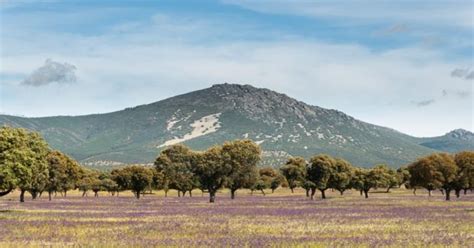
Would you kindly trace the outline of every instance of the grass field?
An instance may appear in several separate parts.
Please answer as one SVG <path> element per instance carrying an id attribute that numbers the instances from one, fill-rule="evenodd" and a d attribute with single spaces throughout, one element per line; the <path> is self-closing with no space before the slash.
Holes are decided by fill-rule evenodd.
<path id="1" fill-rule="evenodd" d="M 65 246 L 128 247 L 172 246 L 179 247 L 206 246 L 223 247 L 277 247 L 288 246 L 311 247 L 377 247 L 381 246 L 402 247 L 474 247 L 474 194 L 469 193 L 447 203 L 437 191 L 431 198 L 419 189 L 418 196 L 413 196 L 409 190 L 395 190 L 391 193 L 373 193 L 367 200 L 355 192 L 347 192 L 342 198 L 337 192 L 329 192 L 328 199 L 310 201 L 301 190 L 292 194 L 286 188 L 264 196 L 257 194 L 251 195 L 245 191 L 238 192 L 236 200 L 230 200 L 226 192 L 219 193 L 216 204 L 208 204 L 208 196 L 196 191 L 192 197 L 178 198 L 173 191 L 166 199 L 161 191 L 136 201 L 131 194 L 121 193 L 119 197 L 113 197 L 103 193 L 97 198 L 91 197 L 81 198 L 78 192 L 71 192 L 67 198 L 57 197 L 50 201 L 44 196 L 37 200 L 19 204 L 17 193 L 0 198 L 0 247 L 61 247 Z"/>

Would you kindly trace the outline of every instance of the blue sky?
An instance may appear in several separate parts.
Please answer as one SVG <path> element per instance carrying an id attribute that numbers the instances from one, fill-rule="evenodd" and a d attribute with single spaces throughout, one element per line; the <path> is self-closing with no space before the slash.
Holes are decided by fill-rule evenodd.
<path id="1" fill-rule="evenodd" d="M 156 101 L 178 94 L 207 87 L 217 83 L 245 83 L 282 92 L 313 105 L 340 110 L 361 120 L 389 127 L 417 136 L 430 136 L 439 135 L 456 128 L 473 129 L 473 59 L 474 1 L 247 1 L 239 0 L 217 1 L 70 1 L 0 0 L 0 113 L 30 116 L 72 115 L 107 112 Z"/>

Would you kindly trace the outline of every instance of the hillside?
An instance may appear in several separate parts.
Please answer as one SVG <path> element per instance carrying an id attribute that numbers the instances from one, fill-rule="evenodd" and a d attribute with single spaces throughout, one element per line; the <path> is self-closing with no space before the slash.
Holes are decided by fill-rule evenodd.
<path id="1" fill-rule="evenodd" d="M 474 150 L 474 134 L 466 130 L 460 129 L 456 129 L 442 136 L 429 138 L 420 138 L 418 141 L 419 144 L 426 147 L 438 150 L 449 152 L 456 152 L 462 150 Z"/>
<path id="2" fill-rule="evenodd" d="M 399 166 L 411 161 L 418 157 L 436 151 L 433 149 L 452 150 L 472 149 L 472 141 L 467 144 L 452 141 L 455 145 L 448 142 L 439 145 L 439 139 L 418 139 L 387 128 L 374 125 L 357 120 L 339 111 L 312 106 L 271 90 L 256 88 L 248 85 L 221 84 L 204 89 L 177 96 L 153 103 L 110 113 L 81 116 L 66 116 L 35 118 L 29 118 L 0 115 L 0 125 L 18 126 L 40 131 L 53 148 L 62 150 L 88 165 L 103 166 L 124 163 L 151 163 L 162 148 L 168 145 L 182 142 L 198 150 L 232 139 L 249 138 L 260 144 L 264 151 L 264 163 L 278 167 L 289 155 L 300 155 L 306 157 L 319 153 L 327 153 L 344 158 L 357 165 L 368 166 L 378 163 L 387 163 L 392 166 Z"/>

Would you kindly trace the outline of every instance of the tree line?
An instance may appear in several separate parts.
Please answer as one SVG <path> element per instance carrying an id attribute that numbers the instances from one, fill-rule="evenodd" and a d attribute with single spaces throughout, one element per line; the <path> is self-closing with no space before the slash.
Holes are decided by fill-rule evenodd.
<path id="1" fill-rule="evenodd" d="M 316 155 L 306 162 L 304 158 L 298 157 L 290 158 L 286 164 L 279 169 L 288 182 L 288 186 L 292 192 L 295 187 L 303 187 L 306 191 L 306 195 L 312 199 L 317 189 L 321 192 L 321 197 L 325 199 L 325 190 L 332 189 L 339 191 L 341 195 L 348 189 L 354 189 L 360 191 L 360 194 L 368 198 L 368 194 L 371 189 L 386 188 L 386 192 L 389 192 L 391 188 L 404 186 L 415 193 L 417 188 L 424 188 L 428 190 L 430 197 L 433 190 L 438 189 L 445 195 L 446 200 L 450 200 L 450 194 L 453 190 L 458 198 L 463 189 L 465 195 L 468 190 L 474 189 L 474 152 L 470 151 L 464 151 L 453 155 L 445 153 L 436 153 L 423 157 L 408 165 L 395 170 L 383 164 L 376 165 L 371 168 L 354 167 L 348 162 L 340 158 L 334 158 L 328 155 Z"/>
<path id="2" fill-rule="evenodd" d="M 62 152 L 50 149 L 42 137 L 37 133 L 18 128 L 2 127 L 0 131 L 0 197 L 18 188 L 20 192 L 20 201 L 23 202 L 26 192 L 30 193 L 33 200 L 47 192 L 50 199 L 58 193 L 64 196 L 71 190 L 80 190 L 85 197 L 91 190 L 97 198 L 100 191 L 105 191 L 112 195 L 118 195 L 120 191 L 131 190 L 137 199 L 147 191 L 155 190 L 164 190 L 166 197 L 170 189 L 176 190 L 179 196 L 192 195 L 193 190 L 198 189 L 209 194 L 209 201 L 214 203 L 217 191 L 226 188 L 230 191 L 230 198 L 234 199 L 239 189 L 248 189 L 252 192 L 259 191 L 264 195 L 266 189 L 274 190 L 281 186 L 290 188 L 292 192 L 298 187 L 305 189 L 307 198 L 313 199 L 317 190 L 321 193 L 321 198 L 325 200 L 327 189 L 336 190 L 342 195 L 346 190 L 355 189 L 367 198 L 370 189 L 383 188 L 388 192 L 391 188 L 404 186 L 413 189 L 415 194 L 417 188 L 426 188 L 431 196 L 432 190 L 441 190 L 449 201 L 452 190 L 459 197 L 462 190 L 466 191 L 474 188 L 474 152 L 467 151 L 455 154 L 437 153 L 421 158 L 406 166 L 395 170 L 383 164 L 368 168 L 355 167 L 343 159 L 324 154 L 316 155 L 308 161 L 301 157 L 292 157 L 278 169 L 270 167 L 258 167 L 261 155 L 261 148 L 250 140 L 236 140 L 212 147 L 205 151 L 194 151 L 182 144 L 171 146 L 162 151 L 156 159 L 153 166 L 131 165 L 105 172 L 85 168 L 76 161 Z"/>

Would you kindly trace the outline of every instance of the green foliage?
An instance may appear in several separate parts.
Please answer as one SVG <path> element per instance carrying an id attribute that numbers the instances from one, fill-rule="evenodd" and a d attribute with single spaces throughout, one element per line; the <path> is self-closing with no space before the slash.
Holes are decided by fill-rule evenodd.
<path id="1" fill-rule="evenodd" d="M 156 168 L 149 168 L 151 172 L 152 176 L 152 183 L 150 188 L 153 189 L 159 189 L 157 190 L 165 189 L 165 178 L 164 174 L 160 171 L 156 170 Z"/>
<path id="2" fill-rule="evenodd" d="M 222 147 L 222 155 L 223 163 L 232 167 L 231 172 L 227 179 L 226 186 L 231 190 L 231 198 L 234 199 L 235 195 L 235 191 L 241 188 L 251 188 L 257 180 L 257 164 L 260 160 L 261 150 L 259 146 L 252 141 L 247 139 L 245 140 L 236 140 L 224 143 Z"/>
<path id="3" fill-rule="evenodd" d="M 259 169 L 259 177 L 261 182 L 259 182 L 260 186 L 260 188 L 264 189 L 268 189 L 268 188 L 272 190 L 272 192 L 280 186 L 284 179 L 282 175 L 279 172 L 279 171 L 271 167 L 264 167 Z M 257 190 L 261 190 L 259 189 L 257 188 Z"/>
<path id="4" fill-rule="evenodd" d="M 380 178 L 377 187 L 386 187 L 388 193 L 390 189 L 399 185 L 399 176 L 395 170 L 387 166 L 387 165 L 382 164 L 380 165 L 376 165 L 374 169 L 379 173 Z"/>
<path id="5" fill-rule="evenodd" d="M 450 200 L 450 191 L 454 189 L 458 173 L 458 168 L 454 160 L 453 156 L 445 153 L 436 153 L 419 159 L 408 167 L 411 176 L 410 179 L 410 185 L 414 187 L 418 186 L 423 187 L 431 191 L 432 190 L 437 188 L 444 189 L 446 194 L 446 200 Z"/>
<path id="6" fill-rule="evenodd" d="M 398 168 L 397 171 L 398 181 L 399 187 L 404 184 L 407 186 L 409 186 L 410 177 L 411 177 L 410 173 L 407 167 L 405 166 Z"/>
<path id="7" fill-rule="evenodd" d="M 162 151 L 156 159 L 154 164 L 157 172 L 163 175 L 163 188 L 168 189 L 175 189 L 181 192 L 185 192 L 190 191 L 198 187 L 198 181 L 193 171 L 192 164 L 194 154 L 189 148 L 181 144 L 177 144 L 179 145 L 174 145 Z"/>
<path id="8" fill-rule="evenodd" d="M 459 197 L 459 192 L 463 189 L 465 190 L 474 188 L 474 152 L 470 151 L 466 151 L 455 154 L 454 160 L 458 169 L 457 171 L 456 178 L 453 184 L 453 187 L 456 192 L 456 196 Z"/>
<path id="9" fill-rule="evenodd" d="M 295 188 L 302 185 L 305 180 L 306 174 L 306 164 L 307 164 L 305 159 L 301 157 L 293 157 L 289 158 L 285 165 L 280 168 L 281 173 L 285 178 L 288 184 L 288 186 L 291 190 L 293 192 Z"/>
<path id="10" fill-rule="evenodd" d="M 86 195 L 87 191 L 91 190 L 92 188 L 92 178 L 88 177 L 84 177 L 80 179 L 77 184 L 78 189 L 83 192 L 83 196 Z"/>
<path id="11" fill-rule="evenodd" d="M 287 183 L 292 190 L 300 185 L 313 195 L 317 188 L 325 199 L 324 191 L 330 188 L 343 192 L 351 187 L 365 193 L 366 198 L 371 188 L 386 187 L 388 192 L 391 188 L 405 184 L 411 187 L 423 187 L 429 190 L 442 189 L 446 192 L 446 199 L 449 200 L 450 191 L 454 190 L 458 197 L 461 190 L 473 189 L 474 180 L 474 152 L 466 151 L 453 155 L 442 153 L 436 153 L 419 159 L 407 167 L 402 167 L 395 171 L 386 165 L 377 165 L 370 169 L 354 168 L 345 160 L 322 154 L 312 157 L 308 166 L 302 157 L 292 157 L 278 171 L 270 167 L 257 168 L 261 155 L 261 148 L 250 140 L 237 140 L 226 142 L 221 146 L 214 146 L 204 152 L 195 152 L 183 145 L 174 145 L 162 151 L 155 162 L 155 168 L 133 165 L 113 170 L 110 174 L 84 168 L 71 158 L 60 151 L 51 151 L 46 143 L 38 134 L 18 128 L 2 127 L 0 131 L 0 197 L 17 188 L 21 189 L 20 200 L 24 201 L 24 192 L 30 192 L 34 199 L 45 190 L 49 193 L 62 192 L 77 188 L 85 195 L 92 189 L 97 197 L 99 191 L 107 191 L 113 194 L 121 190 L 131 190 L 138 199 L 146 189 L 175 189 L 183 193 L 199 188 L 210 193 L 210 201 L 214 203 L 216 192 L 224 187 L 230 188 L 232 200 L 235 195 L 235 191 L 241 188 L 260 190 L 265 194 L 264 189 L 275 189 Z"/>
<path id="12" fill-rule="evenodd" d="M 333 173 L 329 183 L 331 189 L 332 188 L 338 190 L 341 194 L 342 195 L 344 191 L 350 188 L 351 181 L 354 173 L 354 169 L 350 163 L 342 159 L 337 158 L 335 161 Z"/>
<path id="13" fill-rule="evenodd" d="M 370 169 L 360 168 L 355 169 L 353 178 L 351 183 L 352 187 L 364 193 L 366 198 L 368 198 L 368 193 L 370 189 L 385 186 L 387 183 L 387 179 L 385 175 L 384 176 L 385 171 L 384 166 L 376 166 Z"/>
<path id="14" fill-rule="evenodd" d="M 24 202 L 24 191 L 30 191 L 33 195 L 33 199 L 39 193 L 45 189 L 48 181 L 48 165 L 46 157 L 50 148 L 38 133 L 30 132 L 24 129 L 19 128 L 1 127 L 0 130 L 0 190 L 11 190 L 13 186 L 21 189 L 20 201 Z"/>
<path id="15" fill-rule="evenodd" d="M 210 196 L 210 202 L 214 202 L 217 190 L 223 187 L 232 171 L 232 167 L 231 164 L 224 163 L 222 152 L 222 147 L 215 146 L 202 153 L 195 153 L 193 161 L 193 170 L 197 177 L 199 181 L 201 187 L 209 192 Z"/>
<path id="16" fill-rule="evenodd" d="M 150 169 L 144 166 L 136 165 L 131 165 L 120 169 L 116 169 L 111 172 L 112 177 L 119 187 L 123 190 L 130 190 L 134 193 L 136 198 L 139 199 L 142 192 L 152 184 L 153 180 L 153 175 Z"/>
<path id="17" fill-rule="evenodd" d="M 49 168 L 49 172 L 48 181 L 46 189 L 49 193 L 60 191 L 61 192 L 66 192 L 75 188 L 78 182 L 80 176 L 81 170 L 80 165 L 74 160 L 68 156 L 64 154 L 59 151 L 50 151 L 47 157 Z"/>
<path id="18" fill-rule="evenodd" d="M 336 165 L 336 160 L 329 155 L 321 154 L 323 155 L 318 155 L 312 158 L 311 158 L 309 166 L 307 168 L 307 176 L 308 180 L 314 183 L 315 187 L 321 191 L 323 200 L 325 197 L 324 191 L 328 189 L 331 185 L 330 186 L 331 179 L 335 173 Z M 311 196 L 313 198 L 314 193 L 313 189 Z"/>
<path id="19" fill-rule="evenodd" d="M 113 180 L 109 178 L 105 178 L 101 180 L 101 188 L 104 190 L 108 191 L 108 192 L 113 194 L 119 190 L 118 184 Z"/>

